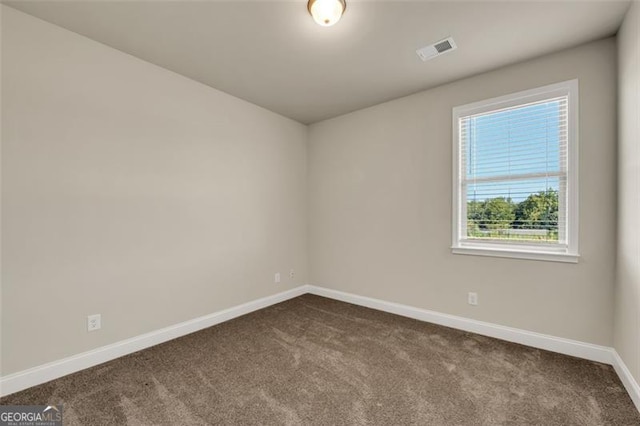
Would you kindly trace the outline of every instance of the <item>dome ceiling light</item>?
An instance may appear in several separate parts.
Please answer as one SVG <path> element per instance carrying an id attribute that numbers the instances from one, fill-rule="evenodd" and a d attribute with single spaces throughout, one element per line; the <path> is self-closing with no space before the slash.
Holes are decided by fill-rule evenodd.
<path id="1" fill-rule="evenodd" d="M 317 23 L 322 26 L 331 26 L 338 22 L 342 16 L 346 8 L 346 4 L 345 0 L 309 0 L 307 6 L 309 12 L 315 21 Z"/>

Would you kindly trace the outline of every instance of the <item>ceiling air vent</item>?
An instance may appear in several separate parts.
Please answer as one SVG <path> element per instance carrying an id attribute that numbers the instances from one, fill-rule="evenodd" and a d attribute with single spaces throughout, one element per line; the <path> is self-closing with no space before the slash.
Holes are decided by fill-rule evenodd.
<path id="1" fill-rule="evenodd" d="M 438 56 L 456 49 L 457 47 L 452 37 L 450 37 L 439 41 L 431 45 L 416 50 L 417 55 L 419 56 L 422 61 L 426 61 Z"/>

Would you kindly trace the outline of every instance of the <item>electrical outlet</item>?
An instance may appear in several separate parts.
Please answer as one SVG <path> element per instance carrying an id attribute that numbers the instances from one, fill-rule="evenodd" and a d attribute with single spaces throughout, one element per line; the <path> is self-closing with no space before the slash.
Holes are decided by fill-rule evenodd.
<path id="1" fill-rule="evenodd" d="M 295 273 L 294 269 L 291 269 L 289 273 L 289 275 L 290 279 L 294 279 L 295 275 Z"/>
<path id="2" fill-rule="evenodd" d="M 281 277 L 280 273 L 276 273 L 274 277 L 274 282 L 276 283 L 280 283 L 281 281 Z"/>
<path id="3" fill-rule="evenodd" d="M 93 315 L 89 315 L 87 318 L 87 331 L 90 331 L 88 332 L 99 330 L 101 327 L 101 316 L 100 314 L 97 314 Z"/>
<path id="4" fill-rule="evenodd" d="M 478 294 L 474 292 L 469 292 L 468 295 L 468 302 L 469 304 L 474 306 L 478 305 Z"/>

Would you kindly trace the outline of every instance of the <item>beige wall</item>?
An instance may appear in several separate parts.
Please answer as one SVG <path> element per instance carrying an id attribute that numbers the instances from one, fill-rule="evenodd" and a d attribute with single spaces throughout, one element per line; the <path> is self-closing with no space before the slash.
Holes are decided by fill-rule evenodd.
<path id="1" fill-rule="evenodd" d="M 2 230 L 2 375 L 15 372 L 236 305 L 306 283 L 306 127 L 300 124 L 80 36 L 3 6 L 2 43 Z M 102 313 L 102 331 L 86 333 L 86 315 Z M 282 271 L 283 283 L 274 285 L 273 275 Z M 288 279 L 289 268 L 296 268 L 296 280 Z"/>
<path id="2" fill-rule="evenodd" d="M 291 288 L 306 282 L 413 306 L 604 345 L 612 345 L 615 261 L 616 69 L 615 39 L 608 39 L 474 77 L 326 121 L 306 127 L 260 108 L 2 5 L 2 330 L 1 375 L 5 375 Z M 580 79 L 580 263 L 575 264 L 451 255 L 451 107 L 572 78 Z M 615 345 L 638 379 L 638 302 L 638 234 L 621 233 L 618 272 Z M 622 97 L 621 194 L 636 194 L 621 202 L 620 224 L 638 217 L 638 129 L 630 124 L 637 115 L 638 96 Z M 638 90 L 638 7 L 627 21 L 621 45 L 620 73 L 624 85 Z M 103 315 L 103 330 L 86 333 L 86 314 Z M 478 291 L 481 304 L 473 308 L 466 303 L 467 291 Z M 273 284 L 273 272 L 284 275 L 281 285 Z M 288 280 L 288 269 L 296 268 L 296 280 Z M 307 250 L 313 267 L 307 275 Z"/>
<path id="3" fill-rule="evenodd" d="M 635 378 L 640 384 L 640 230 L 638 222 L 640 218 L 640 34 L 640 3 L 634 2 L 626 17 L 618 36 L 618 46 L 619 60 L 618 64 L 619 122 L 618 221 L 617 276 L 615 291 L 615 315 L 614 346 Z"/>
<path id="4" fill-rule="evenodd" d="M 309 156 L 309 251 L 311 283 L 357 294 L 485 321 L 603 345 L 612 345 L 616 182 L 616 41 L 612 38 L 487 73 L 312 125 L 310 129 Z M 578 77 L 580 85 L 580 263 L 572 264 L 458 255 L 451 254 L 452 133 L 451 114 L 455 106 Z M 479 307 L 467 305 L 468 291 L 479 292 Z"/>

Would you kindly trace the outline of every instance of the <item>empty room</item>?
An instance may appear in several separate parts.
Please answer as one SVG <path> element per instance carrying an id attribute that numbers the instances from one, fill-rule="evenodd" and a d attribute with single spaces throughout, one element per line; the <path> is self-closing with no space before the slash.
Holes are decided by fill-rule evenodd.
<path id="1" fill-rule="evenodd" d="M 0 0 L 1 146 L 0 426 L 126 425 L 640 425 L 640 2 L 629 0 L 485 1 L 245 0 Z"/>

